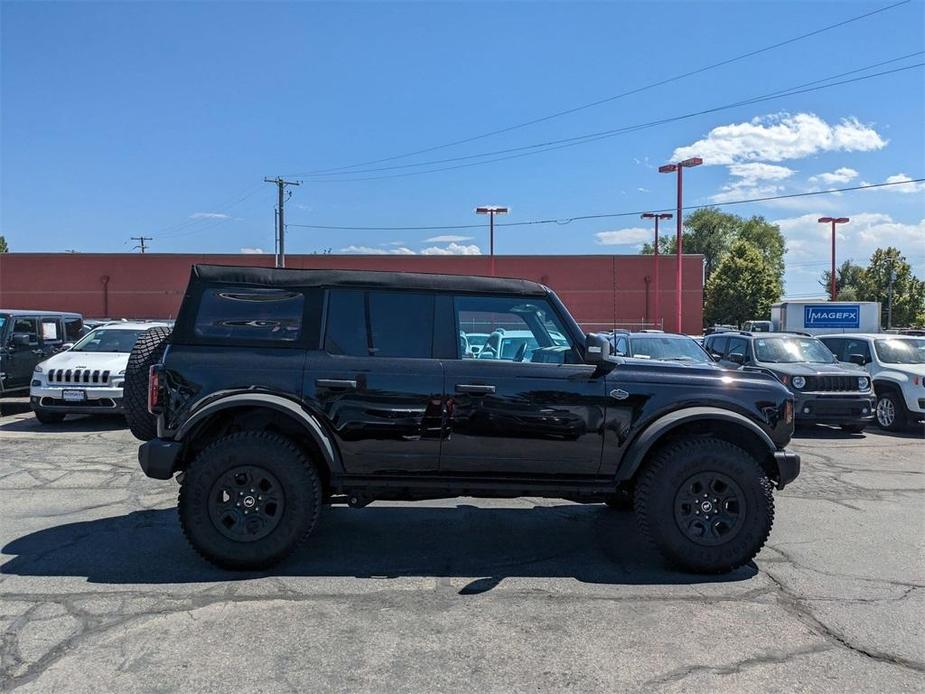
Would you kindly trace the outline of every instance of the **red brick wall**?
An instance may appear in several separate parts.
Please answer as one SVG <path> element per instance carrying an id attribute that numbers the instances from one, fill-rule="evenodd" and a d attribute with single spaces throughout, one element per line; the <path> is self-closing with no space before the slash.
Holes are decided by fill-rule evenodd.
<path id="1" fill-rule="evenodd" d="M 0 255 L 0 307 L 77 311 L 88 317 L 168 318 L 175 316 L 193 263 L 273 266 L 272 255 L 120 254 L 42 254 L 14 253 Z M 655 319 L 654 288 L 647 290 L 646 277 L 651 281 L 653 257 L 591 255 L 587 256 L 495 256 L 496 275 L 536 280 L 553 288 L 586 330 Z M 464 274 L 490 274 L 488 256 L 425 256 L 287 255 L 287 267 L 397 270 Z M 700 333 L 702 328 L 702 256 L 692 255 L 683 258 L 683 333 Z M 660 303 L 666 329 L 675 329 L 675 257 L 660 257 Z"/>

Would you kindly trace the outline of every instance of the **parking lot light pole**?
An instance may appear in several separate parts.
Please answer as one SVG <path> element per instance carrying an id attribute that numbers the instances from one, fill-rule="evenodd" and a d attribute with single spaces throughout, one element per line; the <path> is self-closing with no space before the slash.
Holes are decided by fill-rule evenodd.
<path id="1" fill-rule="evenodd" d="M 818 219 L 818 223 L 831 223 L 831 261 L 830 284 L 830 300 L 834 302 L 837 298 L 836 289 L 836 224 L 848 223 L 850 219 L 846 217 L 823 217 Z"/>
<path id="2" fill-rule="evenodd" d="M 676 222 L 676 254 L 677 258 L 676 279 L 676 319 L 677 331 L 681 333 L 682 319 L 682 263 L 683 243 L 682 220 L 683 198 L 683 177 L 682 173 L 684 168 L 691 168 L 702 164 L 703 160 L 697 156 L 677 163 L 663 165 L 658 168 L 659 173 L 677 173 L 677 199 Z"/>
<path id="3" fill-rule="evenodd" d="M 670 219 L 674 216 L 670 213 L 662 213 L 646 212 L 641 215 L 641 219 L 654 219 L 654 255 L 653 260 L 654 268 L 653 272 L 654 278 L 654 314 L 655 322 L 658 322 L 660 317 L 660 305 L 659 292 L 660 288 L 659 279 L 659 219 Z M 663 322 L 660 326 L 664 327 Z"/>
<path id="4" fill-rule="evenodd" d="M 489 215 L 490 221 L 490 275 L 495 276 L 494 251 L 494 218 L 496 214 L 506 214 L 510 211 L 508 207 L 498 206 L 480 206 L 475 209 L 476 214 L 485 214 Z"/>

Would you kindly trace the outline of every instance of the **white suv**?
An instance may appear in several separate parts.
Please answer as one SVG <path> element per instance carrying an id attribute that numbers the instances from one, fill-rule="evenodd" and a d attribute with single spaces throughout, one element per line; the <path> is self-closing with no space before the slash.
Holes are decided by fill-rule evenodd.
<path id="1" fill-rule="evenodd" d="M 852 362 L 862 366 L 870 373 L 877 398 L 876 419 L 881 428 L 893 431 L 902 430 L 905 426 L 925 419 L 925 338 L 890 334 L 839 334 L 818 337 L 833 353 L 839 361 Z"/>
<path id="2" fill-rule="evenodd" d="M 124 374 L 130 354 L 137 338 L 148 329 L 156 327 L 167 327 L 165 323 L 143 322 L 120 322 L 105 324 L 94 329 L 68 349 L 53 356 L 37 365 L 32 375 L 30 390 L 30 403 L 37 419 L 43 423 L 61 422 L 67 414 L 111 414 L 124 412 L 122 405 Z"/>

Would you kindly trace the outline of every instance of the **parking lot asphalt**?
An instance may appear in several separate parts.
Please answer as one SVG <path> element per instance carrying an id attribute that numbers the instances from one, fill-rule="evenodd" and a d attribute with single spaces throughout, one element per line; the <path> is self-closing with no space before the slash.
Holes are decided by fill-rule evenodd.
<path id="1" fill-rule="evenodd" d="M 120 419 L 76 418 L 42 427 L 27 411 L 0 417 L 0 688 L 27 692 L 174 691 L 508 691 L 574 689 L 584 691 L 925 691 L 925 460 L 922 433 L 849 435 L 827 428 L 800 433 L 793 446 L 803 457 L 803 474 L 779 495 L 774 533 L 754 564 L 727 576 L 708 578 L 671 571 L 638 537 L 631 513 L 536 498 L 374 504 L 364 509 L 328 508 L 314 537 L 276 571 L 258 574 L 228 574 L 203 563 L 184 542 L 175 513 L 176 483 L 148 480 L 137 467 L 135 442 Z"/>

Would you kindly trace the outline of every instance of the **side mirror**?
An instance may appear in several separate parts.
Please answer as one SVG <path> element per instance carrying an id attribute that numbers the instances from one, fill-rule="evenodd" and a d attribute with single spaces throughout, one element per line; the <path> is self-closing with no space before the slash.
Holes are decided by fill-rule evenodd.
<path id="1" fill-rule="evenodd" d="M 850 354 L 848 361 L 851 363 L 861 366 L 866 366 L 867 361 L 864 355 L 860 354 Z"/>
<path id="2" fill-rule="evenodd" d="M 11 346 L 18 349 L 24 349 L 29 348 L 32 344 L 29 333 L 13 333 L 11 337 Z"/>
<path id="3" fill-rule="evenodd" d="M 726 356 L 726 360 L 738 364 L 744 364 L 745 359 L 743 354 L 736 353 L 732 353 Z"/>
<path id="4" fill-rule="evenodd" d="M 59 346 L 58 351 L 62 351 L 61 352 L 69 350 L 73 347 L 75 343 L 73 342 L 66 342 Z"/>
<path id="5" fill-rule="evenodd" d="M 610 340 L 607 336 L 597 333 L 587 333 L 585 339 L 585 363 L 599 367 L 607 363 L 611 353 L 612 346 Z"/>

